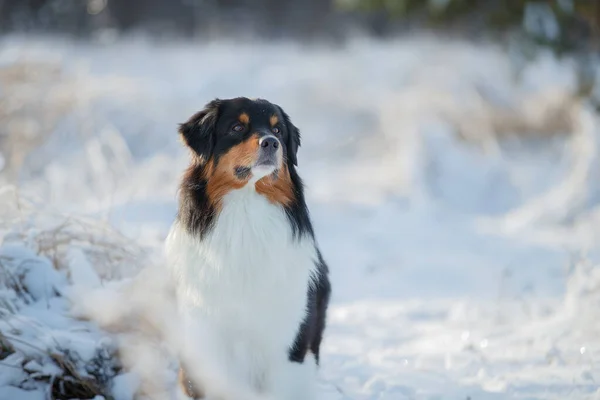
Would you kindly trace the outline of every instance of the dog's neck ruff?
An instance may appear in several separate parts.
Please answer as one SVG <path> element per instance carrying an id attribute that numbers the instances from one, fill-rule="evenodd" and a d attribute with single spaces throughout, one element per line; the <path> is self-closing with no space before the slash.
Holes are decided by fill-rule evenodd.
<path id="1" fill-rule="evenodd" d="M 233 190 L 223 197 L 222 207 L 215 219 L 215 224 L 206 236 L 205 245 L 231 253 L 227 257 L 231 263 L 235 264 L 239 262 L 253 264 L 252 260 L 263 263 L 282 261 L 280 251 L 291 246 L 294 240 L 291 226 L 281 205 L 271 203 L 265 196 L 256 192 L 254 183 L 250 183 L 240 189 Z"/>
<path id="2" fill-rule="evenodd" d="M 283 207 L 272 203 L 264 196 L 256 192 L 253 183 L 232 191 L 224 195 L 221 209 L 207 232 L 201 236 L 190 232 L 179 222 L 174 225 L 167 239 L 167 252 L 178 284 L 183 291 L 180 297 L 187 306 L 201 307 L 205 313 L 210 313 L 213 306 L 220 308 L 219 314 L 225 317 L 224 309 L 240 307 L 246 309 L 254 301 L 257 312 L 272 310 L 274 299 L 296 298 L 303 303 L 307 288 L 317 257 L 314 239 L 310 235 L 296 236 Z M 273 288 L 295 291 L 273 296 Z M 304 304 L 298 304 L 290 308 L 303 310 Z M 289 335 L 283 335 L 289 340 L 294 338 Z M 218 293 L 214 289 L 215 285 L 219 288 Z M 294 321 L 302 316 L 296 315 Z M 265 293 L 271 294 L 262 298 Z"/>

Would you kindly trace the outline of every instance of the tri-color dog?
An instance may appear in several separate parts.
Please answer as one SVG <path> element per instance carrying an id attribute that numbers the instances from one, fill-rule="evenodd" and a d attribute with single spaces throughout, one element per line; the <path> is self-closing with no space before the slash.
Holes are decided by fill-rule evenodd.
<path id="1" fill-rule="evenodd" d="M 319 350 L 324 330 L 330 291 L 327 266 L 319 250 L 304 197 L 302 182 L 296 170 L 300 133 L 280 107 L 262 99 L 235 98 L 227 100 L 214 100 L 180 126 L 179 131 L 184 143 L 191 151 L 191 162 L 181 181 L 178 214 L 166 241 L 168 265 L 175 278 L 178 306 L 187 326 L 197 324 L 203 328 L 201 338 L 187 333 L 185 343 L 191 347 L 199 340 L 210 341 L 202 346 L 215 352 L 230 377 L 240 380 L 252 390 L 278 400 L 314 398 L 314 372 L 319 361 Z M 179 380 L 186 395 L 194 399 L 210 397 L 210 385 L 193 378 L 194 374 L 183 361 Z"/>

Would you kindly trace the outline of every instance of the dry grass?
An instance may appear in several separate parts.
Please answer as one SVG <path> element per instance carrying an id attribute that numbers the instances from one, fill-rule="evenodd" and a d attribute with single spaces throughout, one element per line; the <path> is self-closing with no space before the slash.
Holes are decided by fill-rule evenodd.
<path id="1" fill-rule="evenodd" d="M 62 375 L 59 376 L 45 377 L 49 382 L 51 389 L 51 398 L 59 400 L 78 399 L 92 399 L 99 395 L 103 396 L 107 399 L 112 399 L 107 390 L 107 383 L 106 376 L 98 374 L 90 377 L 81 375 L 71 357 L 68 351 L 63 353 L 53 353 L 49 355 L 54 362 L 62 370 Z"/>
<path id="2" fill-rule="evenodd" d="M 113 79 L 109 84 L 80 70 L 68 73 L 60 63 L 23 60 L 0 68 L 0 154 L 4 159 L 4 165 L 0 165 L 0 245 L 14 243 L 25 246 L 38 256 L 48 259 L 56 270 L 71 278 L 70 257 L 73 249 L 83 253 L 87 261 L 102 282 L 134 275 L 144 263 L 147 253 L 133 242 L 100 221 L 63 215 L 49 211 L 43 200 L 37 201 L 21 198 L 18 188 L 1 183 L 16 181 L 26 157 L 48 139 L 65 118 L 86 116 L 91 108 L 92 101 L 110 92 L 114 87 L 125 88 L 131 83 Z M 110 400 L 110 381 L 121 369 L 118 352 L 97 345 L 95 357 L 83 361 L 74 350 L 57 346 L 40 348 L 36 336 L 48 331 L 41 322 L 22 317 L 18 310 L 36 302 L 24 281 L 28 263 L 40 262 L 34 259 L 23 259 L 2 255 L 0 261 L 0 356 L 3 366 L 19 369 L 27 376 L 18 386 L 28 390 L 43 388 L 48 399 L 92 399 L 99 395 Z M 54 365 L 49 369 L 31 368 L 31 365 Z M 62 294 L 55 290 L 50 296 L 60 297 Z M 86 90 L 82 92 L 80 88 L 85 83 Z M 23 323 L 26 331 L 30 334 L 23 334 Z"/>
<path id="3" fill-rule="evenodd" d="M 68 262 L 69 250 L 76 248 L 82 251 L 100 278 L 106 281 L 131 276 L 139 271 L 147 259 L 147 250 L 142 248 L 136 243 L 102 221 L 82 217 L 68 216 L 57 212 L 53 212 L 45 208 L 43 212 L 39 212 L 40 205 L 30 200 L 20 197 L 16 188 L 9 189 L 5 187 L 4 193 L 0 193 L 0 203 L 3 207 L 0 211 L 0 237 L 4 237 L 4 242 L 24 243 L 38 255 L 48 258 L 57 270 L 64 270 L 69 275 Z M 45 229 L 38 229 L 37 226 L 45 226 Z M 0 269 L 3 261 L 0 257 Z"/>
<path id="4" fill-rule="evenodd" d="M 20 369 L 25 373 L 26 379 L 19 385 L 25 389 L 44 388 L 49 399 L 92 399 L 99 395 L 110 400 L 110 381 L 121 369 L 120 358 L 116 348 L 96 344 L 93 358 L 84 360 L 72 349 L 62 347 L 57 343 L 46 349 L 37 338 L 37 334 L 45 335 L 49 332 L 42 322 L 21 316 L 20 309 L 34 303 L 36 299 L 29 291 L 25 279 L 28 264 L 39 263 L 40 259 L 0 255 L 0 321 L 0 359 L 3 365 Z M 8 197 L 0 197 L 4 215 L 0 220 L 0 243 L 24 245 L 31 251 L 31 257 L 42 257 L 48 260 L 48 268 L 53 268 L 69 276 L 69 251 L 75 247 L 84 254 L 100 279 L 108 281 L 130 275 L 139 270 L 145 259 L 143 250 L 107 226 L 96 221 L 38 211 L 36 204 L 20 198 L 18 194 L 5 191 Z M 30 365 L 52 365 L 57 368 L 30 368 Z M 61 297 L 60 291 L 54 290 L 48 297 Z M 47 229 L 37 229 L 38 226 L 47 226 Z M 80 334 L 86 336 L 86 331 Z"/>
<path id="5" fill-rule="evenodd" d="M 15 351 L 14 347 L 8 339 L 0 332 L 0 360 L 4 359 L 8 356 L 15 353 Z"/>
<path id="6" fill-rule="evenodd" d="M 52 400 L 85 399 L 93 399 L 97 396 L 102 396 L 107 400 L 112 399 L 110 392 L 110 380 L 119 372 L 121 368 L 116 355 L 99 349 L 93 359 L 83 363 L 77 354 L 67 349 L 57 348 L 53 350 L 46 350 L 39 348 L 34 344 L 15 337 L 7 337 L 0 332 L 0 359 L 4 366 L 10 366 L 22 370 L 26 376 L 20 386 L 29 390 L 41 387 L 46 388 L 47 398 Z M 35 349 L 38 354 L 34 357 L 19 352 L 13 342 Z M 52 369 L 38 367 L 42 364 L 46 365 L 51 362 L 56 368 Z M 16 356 L 17 363 L 7 363 L 9 356 Z"/>
<path id="7" fill-rule="evenodd" d="M 74 91 L 70 89 L 71 83 L 65 77 L 60 65 L 50 63 L 32 62 L 18 62 L 0 68 L 0 137 L 0 147 L 3 151 L 6 162 L 4 172 L 11 181 L 15 178 L 27 154 L 42 143 L 54 129 L 58 122 L 76 103 L 76 97 Z"/>
<path id="8" fill-rule="evenodd" d="M 67 117 L 74 117 L 81 126 L 77 132 L 84 135 L 90 132 L 85 128 L 88 116 L 93 112 L 93 102 L 103 96 L 113 94 L 116 89 L 122 94 L 132 87 L 132 83 L 126 79 L 104 78 L 92 75 L 84 68 L 67 71 L 64 64 L 60 62 L 30 60 L 23 58 L 11 64 L 0 67 L 0 148 L 5 159 L 4 167 L 0 166 L 0 177 L 4 177 L 9 182 L 15 182 L 27 156 L 51 137 L 60 123 Z"/>

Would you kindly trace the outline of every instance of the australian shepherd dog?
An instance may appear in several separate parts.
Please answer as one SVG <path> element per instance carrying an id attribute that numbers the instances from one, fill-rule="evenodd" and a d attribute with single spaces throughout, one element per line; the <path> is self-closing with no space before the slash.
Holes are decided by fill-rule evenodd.
<path id="1" fill-rule="evenodd" d="M 182 142 L 191 150 L 191 161 L 182 178 L 177 217 L 166 240 L 167 262 L 175 282 L 178 308 L 184 322 L 183 347 L 191 351 L 182 355 L 179 381 L 185 396 L 195 399 L 222 397 L 211 392 L 211 381 L 194 371 L 194 367 L 205 354 L 191 350 L 195 345 L 211 354 L 227 377 L 238 381 L 255 394 L 278 400 L 312 400 L 316 394 L 314 384 L 331 289 L 326 265 L 316 240 L 304 196 L 302 181 L 296 169 L 301 134 L 281 107 L 261 99 L 236 98 L 213 100 L 179 127 Z"/>

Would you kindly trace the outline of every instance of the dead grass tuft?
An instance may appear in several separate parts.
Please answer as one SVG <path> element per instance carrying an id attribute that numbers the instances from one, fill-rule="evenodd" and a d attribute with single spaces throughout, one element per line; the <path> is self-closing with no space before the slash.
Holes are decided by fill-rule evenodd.
<path id="1" fill-rule="evenodd" d="M 52 267 L 70 278 L 72 267 L 71 253 L 74 248 L 83 255 L 100 280 L 114 280 L 133 274 L 141 268 L 146 258 L 142 249 L 106 225 L 98 221 L 47 212 L 33 202 L 22 199 L 15 193 L 9 193 L 10 201 L 0 195 L 0 203 L 6 206 L 0 212 L 0 245 L 12 245 L 23 246 L 31 252 L 9 253 L 0 255 L 0 358 L 4 365 L 22 370 L 26 377 L 24 381 L 15 384 L 27 390 L 44 389 L 49 399 L 95 399 L 98 395 L 111 400 L 110 389 L 112 380 L 122 369 L 119 352 L 114 346 L 91 342 L 89 350 L 95 351 L 92 357 L 86 354 L 84 360 L 74 348 L 63 348 L 56 340 L 47 348 L 39 344 L 47 340 L 48 329 L 42 320 L 20 314 L 21 309 L 40 301 L 45 302 L 50 311 L 63 314 L 62 310 L 50 310 L 51 298 L 60 298 L 64 294 L 60 286 L 47 292 L 46 298 L 37 298 L 28 291 L 27 278 L 32 273 L 27 266 L 42 262 L 50 272 Z M 85 325 L 80 338 L 87 338 L 88 332 L 96 329 Z M 72 315 L 73 323 L 81 325 L 83 321 Z M 67 335 L 79 335 L 68 327 Z M 42 225 L 48 229 L 38 229 Z"/>
<path id="2" fill-rule="evenodd" d="M 61 65 L 44 62 L 21 61 L 0 68 L 0 136 L 0 145 L 6 158 L 5 172 L 11 179 L 15 178 L 26 155 L 34 148 L 40 145 L 48 137 L 59 121 L 76 103 L 75 92 L 68 90 L 69 82 L 65 78 Z"/>
<path id="3" fill-rule="evenodd" d="M 49 380 L 51 391 L 51 398 L 58 400 L 81 399 L 93 399 L 97 396 L 102 396 L 107 399 L 111 398 L 107 389 L 107 380 L 105 375 L 99 375 L 84 376 L 79 372 L 68 351 L 64 353 L 51 353 L 49 356 L 61 370 L 62 374 L 58 376 L 44 377 Z"/>
<path id="4" fill-rule="evenodd" d="M 14 347 L 7 338 L 3 335 L 1 331 L 0 332 L 0 360 L 4 359 L 10 355 L 15 353 L 15 351 Z"/>

